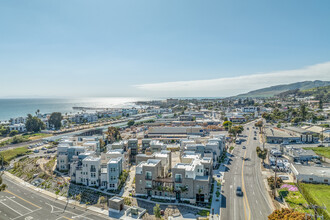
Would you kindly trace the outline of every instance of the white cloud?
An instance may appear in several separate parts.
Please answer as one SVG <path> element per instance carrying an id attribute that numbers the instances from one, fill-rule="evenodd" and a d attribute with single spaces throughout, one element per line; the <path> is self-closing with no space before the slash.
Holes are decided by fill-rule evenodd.
<path id="1" fill-rule="evenodd" d="M 323 63 L 305 67 L 300 69 L 279 71 L 261 74 L 257 74 L 242 76 L 224 78 L 200 80 L 168 82 L 134 85 L 138 89 L 154 96 L 173 96 L 177 97 L 181 96 L 194 97 L 222 97 L 235 95 L 257 89 L 280 84 L 285 84 L 310 80 L 330 80 L 330 61 L 325 63 Z"/>

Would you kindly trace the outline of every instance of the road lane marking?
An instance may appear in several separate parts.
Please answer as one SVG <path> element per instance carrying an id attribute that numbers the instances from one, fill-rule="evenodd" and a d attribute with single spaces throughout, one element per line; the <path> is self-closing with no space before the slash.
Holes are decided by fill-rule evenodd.
<path id="1" fill-rule="evenodd" d="M 242 188 L 244 193 L 243 196 L 243 200 L 245 197 L 247 207 L 248 209 L 249 214 L 249 218 L 248 219 L 250 220 L 251 218 L 251 213 L 249 204 L 246 193 L 244 181 L 244 166 L 245 160 L 243 160 L 242 165 L 242 175 L 241 173 L 242 181 Z M 247 151 L 245 151 L 244 158 L 245 158 Z"/>
<path id="2" fill-rule="evenodd" d="M 16 213 L 20 215 L 19 217 L 23 216 L 23 214 L 22 214 L 16 210 L 7 205 L 1 201 L 0 202 L 2 204 Z"/>
<path id="3" fill-rule="evenodd" d="M 243 196 L 243 206 L 244 206 L 244 217 L 245 217 L 245 219 L 247 219 L 247 215 L 246 215 L 246 204 Z M 243 195 L 244 196 L 244 195 Z"/>
<path id="4" fill-rule="evenodd" d="M 8 199 L 20 206 L 30 211 L 31 213 L 32 210 L 15 201 L 11 198 L 6 196 Z"/>
<path id="5" fill-rule="evenodd" d="M 41 207 L 36 205 L 36 204 L 33 203 L 24 199 L 21 197 L 8 190 L 3 191 L 13 195 L 22 200 L 40 209 L 41 209 Z"/>

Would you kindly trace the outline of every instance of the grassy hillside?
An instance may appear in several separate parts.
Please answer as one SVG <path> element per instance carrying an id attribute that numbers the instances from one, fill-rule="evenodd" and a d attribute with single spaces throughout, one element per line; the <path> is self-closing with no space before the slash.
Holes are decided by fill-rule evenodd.
<path id="1" fill-rule="evenodd" d="M 282 97 L 286 97 L 286 96 L 294 94 L 295 96 L 302 97 L 307 97 L 311 96 L 316 97 L 314 98 L 318 100 L 321 99 L 325 102 L 329 102 L 330 98 L 330 85 L 326 86 L 319 87 L 303 90 L 296 89 L 294 90 L 290 90 L 279 94 L 276 96 Z"/>
<path id="2" fill-rule="evenodd" d="M 312 89 L 318 87 L 330 86 L 330 81 L 323 81 L 317 80 L 315 81 L 308 81 L 300 82 L 289 84 L 273 86 L 248 92 L 248 93 L 238 95 L 237 98 L 250 97 L 272 97 L 279 94 L 292 90 L 307 90 Z"/>

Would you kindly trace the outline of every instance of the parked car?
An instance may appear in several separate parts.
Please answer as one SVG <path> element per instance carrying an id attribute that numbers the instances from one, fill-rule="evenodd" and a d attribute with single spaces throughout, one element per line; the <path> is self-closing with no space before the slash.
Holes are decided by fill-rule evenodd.
<path id="1" fill-rule="evenodd" d="M 256 137 L 254 137 L 254 140 L 256 140 Z"/>
<path id="2" fill-rule="evenodd" d="M 246 146 L 241 147 L 244 149 L 246 149 Z"/>
<path id="3" fill-rule="evenodd" d="M 236 195 L 239 196 L 243 196 L 243 193 L 241 187 L 237 187 L 236 190 Z"/>
<path id="4" fill-rule="evenodd" d="M 279 178 L 283 180 L 289 180 L 289 177 L 286 175 L 279 175 Z"/>

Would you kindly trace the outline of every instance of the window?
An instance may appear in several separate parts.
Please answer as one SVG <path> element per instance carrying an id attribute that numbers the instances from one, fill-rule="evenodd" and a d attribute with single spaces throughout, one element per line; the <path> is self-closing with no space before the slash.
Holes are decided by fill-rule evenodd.
<path id="1" fill-rule="evenodd" d="M 157 195 L 157 191 L 155 191 L 155 195 Z"/>
<path id="2" fill-rule="evenodd" d="M 152 186 L 152 182 L 150 181 L 146 181 L 146 188 L 151 188 Z"/>
<path id="3" fill-rule="evenodd" d="M 327 183 L 328 183 L 328 179 L 325 179 L 324 182 Z"/>
<path id="4" fill-rule="evenodd" d="M 175 182 L 180 182 L 178 183 L 182 182 L 182 175 L 180 174 L 175 174 Z"/>
<path id="5" fill-rule="evenodd" d="M 148 171 L 146 171 L 146 174 L 145 179 L 147 180 L 151 180 L 152 178 L 152 172 Z"/>
<path id="6" fill-rule="evenodd" d="M 309 181 L 313 181 L 313 178 L 309 178 Z"/>

